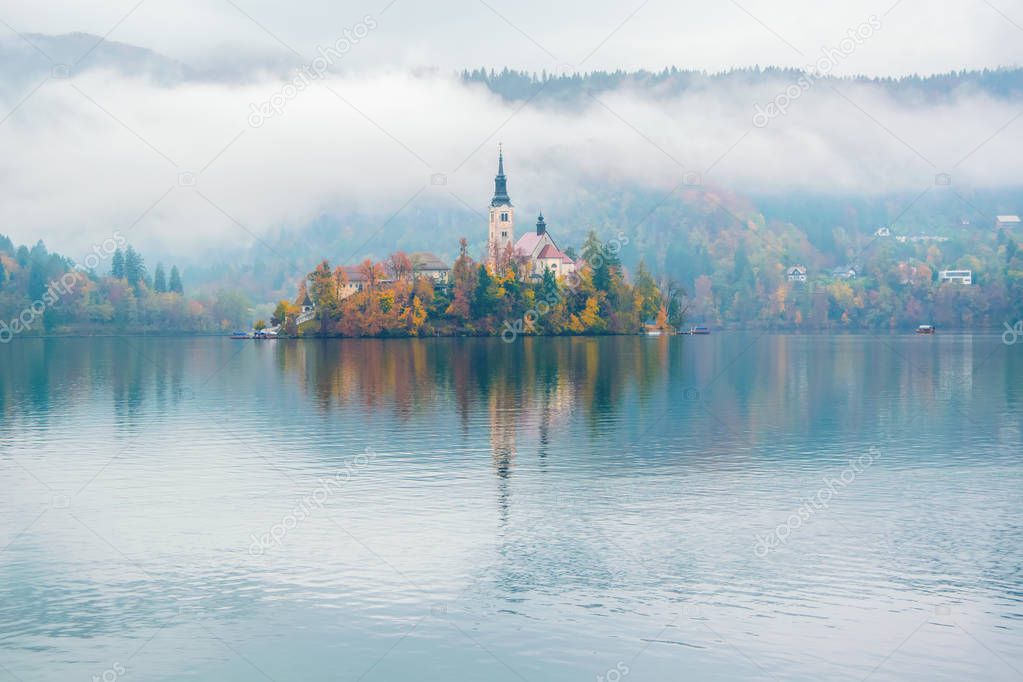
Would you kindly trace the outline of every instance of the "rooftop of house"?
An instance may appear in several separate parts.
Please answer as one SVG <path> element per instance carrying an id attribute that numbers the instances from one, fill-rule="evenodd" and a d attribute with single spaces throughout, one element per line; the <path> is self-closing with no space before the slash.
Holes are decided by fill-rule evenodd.
<path id="1" fill-rule="evenodd" d="M 520 237 L 516 243 L 514 248 L 517 253 L 524 256 L 528 256 L 531 255 L 537 244 L 542 239 L 542 235 L 539 235 L 534 232 L 527 232 Z"/>
<path id="2" fill-rule="evenodd" d="M 558 259 L 562 262 L 570 263 L 573 261 L 555 246 L 547 243 L 539 253 L 537 257 L 539 259 Z"/>
<path id="3" fill-rule="evenodd" d="M 413 265 L 417 270 L 434 271 L 446 271 L 451 269 L 438 257 L 432 253 L 426 252 L 418 252 L 410 255 L 410 259 Z"/>
<path id="4" fill-rule="evenodd" d="M 351 283 L 363 283 L 368 281 L 360 265 L 345 265 L 340 267 L 345 273 L 350 284 Z M 394 280 L 391 277 L 384 275 L 378 279 L 378 283 L 390 282 Z"/>
<path id="5" fill-rule="evenodd" d="M 998 222 L 1008 222 L 1017 223 L 1021 222 L 1020 216 L 1016 215 L 998 215 L 997 218 Z"/>

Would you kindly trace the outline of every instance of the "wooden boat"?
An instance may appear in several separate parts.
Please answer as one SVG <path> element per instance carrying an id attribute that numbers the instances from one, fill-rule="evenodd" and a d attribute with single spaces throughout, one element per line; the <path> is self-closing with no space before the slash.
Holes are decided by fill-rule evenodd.
<path id="1" fill-rule="evenodd" d="M 692 327 L 688 333 L 691 335 L 710 335 L 710 329 L 705 326 L 700 325 Z"/>
<path id="2" fill-rule="evenodd" d="M 935 334 L 935 329 L 933 325 L 919 325 L 914 333 L 919 334 Z"/>

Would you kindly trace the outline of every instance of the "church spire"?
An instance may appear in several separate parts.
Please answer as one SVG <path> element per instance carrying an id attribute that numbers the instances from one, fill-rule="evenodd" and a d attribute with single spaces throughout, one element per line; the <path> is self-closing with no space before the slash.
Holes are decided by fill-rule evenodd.
<path id="1" fill-rule="evenodd" d="M 494 207 L 505 205 L 510 206 L 511 202 L 507 192 L 507 179 L 504 172 L 503 157 L 503 146 L 499 144 L 499 159 L 498 172 L 495 178 L 495 192 L 491 204 Z"/>

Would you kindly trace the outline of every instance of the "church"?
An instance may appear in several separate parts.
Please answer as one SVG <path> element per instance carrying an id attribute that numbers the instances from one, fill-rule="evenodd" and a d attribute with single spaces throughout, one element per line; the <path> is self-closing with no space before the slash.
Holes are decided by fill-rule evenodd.
<path id="1" fill-rule="evenodd" d="M 503 149 L 499 149 L 498 170 L 495 180 L 495 191 L 489 210 L 488 254 L 487 261 L 492 266 L 506 257 L 517 259 L 526 266 L 525 277 L 541 278 L 545 270 L 551 270 L 557 278 L 576 272 L 577 264 L 560 250 L 549 232 L 542 211 L 538 216 L 535 231 L 529 231 L 515 241 L 515 210 L 507 192 L 507 178 L 504 171 Z"/>

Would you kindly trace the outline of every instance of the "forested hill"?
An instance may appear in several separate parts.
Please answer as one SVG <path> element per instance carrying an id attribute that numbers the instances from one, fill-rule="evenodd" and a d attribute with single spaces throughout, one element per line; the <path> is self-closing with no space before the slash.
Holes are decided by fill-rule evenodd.
<path id="1" fill-rule="evenodd" d="M 508 100 L 523 100 L 534 98 L 538 100 L 571 102 L 585 96 L 586 92 L 595 93 L 631 86 L 654 97 L 668 97 L 715 85 L 754 85 L 766 82 L 794 82 L 804 73 L 796 69 L 772 67 L 750 67 L 714 73 L 670 67 L 659 71 L 599 71 L 567 74 L 537 73 L 505 69 L 499 72 L 482 68 L 462 71 L 461 78 L 465 83 L 479 83 Z M 963 71 L 923 76 L 913 75 L 895 78 L 823 76 L 817 82 L 836 84 L 861 84 L 879 87 L 898 99 L 928 102 L 945 102 L 960 92 L 980 93 L 999 98 L 1014 99 L 1023 97 L 1023 68 L 1000 68 L 977 71 Z"/>

